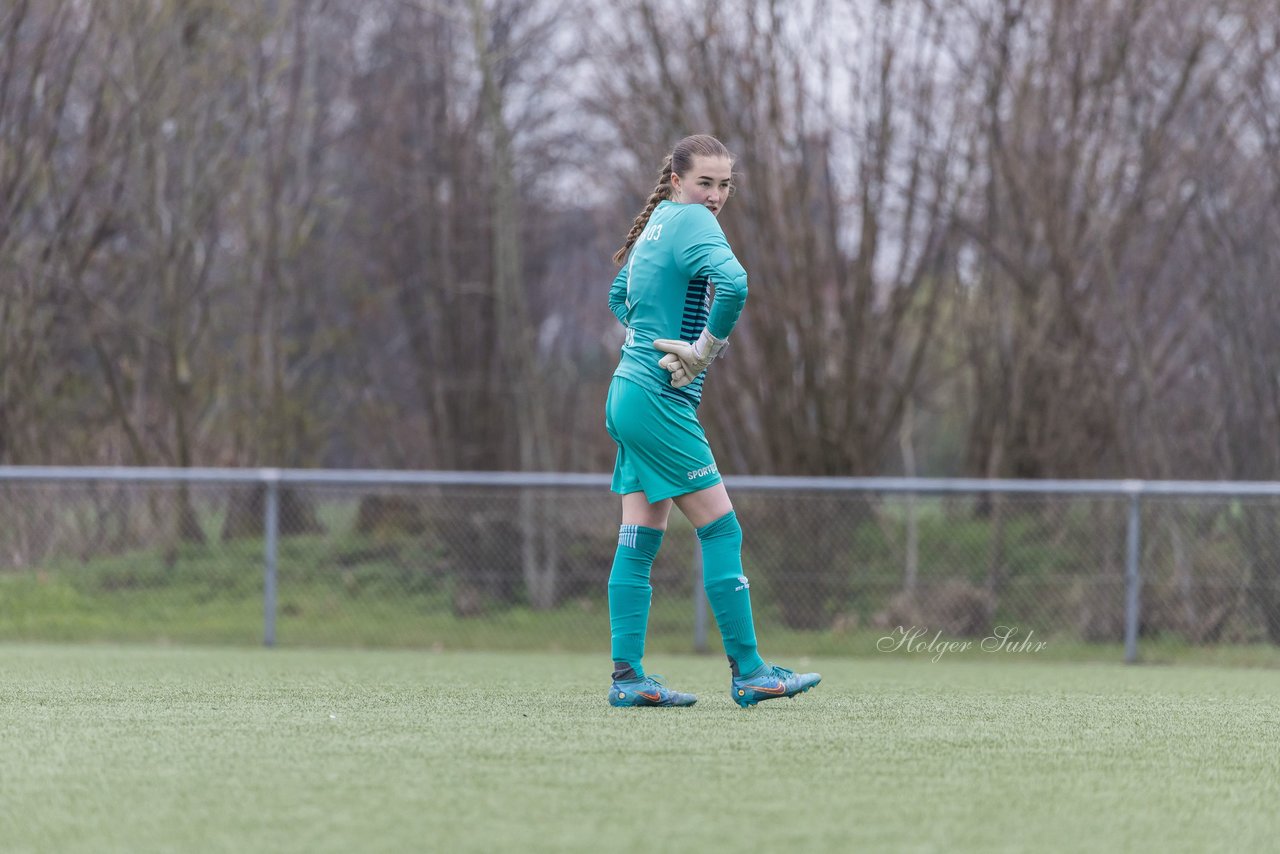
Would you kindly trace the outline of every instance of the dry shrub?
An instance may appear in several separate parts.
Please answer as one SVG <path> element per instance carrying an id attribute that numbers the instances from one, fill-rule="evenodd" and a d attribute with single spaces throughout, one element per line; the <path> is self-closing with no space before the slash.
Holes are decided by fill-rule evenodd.
<path id="1" fill-rule="evenodd" d="M 1175 633 L 1194 644 L 1209 644 L 1222 642 L 1224 630 L 1241 601 L 1241 589 L 1210 582 L 1194 582 L 1188 586 L 1169 584 L 1144 588 L 1140 608 L 1140 629 L 1142 634 Z"/>
<path id="2" fill-rule="evenodd" d="M 872 622 L 880 628 L 902 627 L 917 627 L 952 637 L 984 637 L 990 633 L 996 606 L 996 598 L 992 593 L 969 583 L 960 581 L 951 581 L 911 591 L 901 591 L 890 599 L 884 611 L 877 613 Z"/>
<path id="3" fill-rule="evenodd" d="M 1070 599 L 1077 616 L 1077 627 L 1081 638 L 1086 641 L 1113 643 L 1124 639 L 1124 589 L 1122 581 L 1103 583 L 1081 579 L 1075 582 L 1071 590 Z"/>
<path id="4" fill-rule="evenodd" d="M 393 495 L 367 495 L 362 498 L 359 506 L 355 530 L 360 534 L 369 535 L 401 534 L 416 535 L 423 533 L 427 529 L 421 502 L 405 496 Z"/>

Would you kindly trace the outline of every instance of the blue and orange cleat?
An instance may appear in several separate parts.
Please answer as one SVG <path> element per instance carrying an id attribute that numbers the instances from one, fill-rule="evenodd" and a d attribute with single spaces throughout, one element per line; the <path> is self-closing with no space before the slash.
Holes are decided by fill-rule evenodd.
<path id="1" fill-rule="evenodd" d="M 608 702 L 612 707 L 680 707 L 693 705 L 697 700 L 696 695 L 669 690 L 656 676 L 648 676 L 642 679 L 623 681 L 614 681 L 609 691 Z"/>
<path id="2" fill-rule="evenodd" d="M 821 681 L 821 676 L 816 673 L 797 674 L 790 670 L 779 666 L 765 664 L 750 675 L 740 677 L 735 674 L 731 681 L 731 697 L 742 708 L 753 706 L 763 700 L 794 696 L 800 693 L 807 692 Z"/>

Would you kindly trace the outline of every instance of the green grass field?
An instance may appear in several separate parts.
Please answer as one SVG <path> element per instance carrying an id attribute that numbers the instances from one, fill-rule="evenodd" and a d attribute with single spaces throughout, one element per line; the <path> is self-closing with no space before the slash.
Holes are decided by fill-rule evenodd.
<path id="1" fill-rule="evenodd" d="M 0 642 L 258 645 L 264 636 L 260 542 L 238 541 L 216 547 L 183 546 L 171 567 L 160 550 L 146 549 L 84 561 L 65 559 L 36 568 L 0 571 Z M 494 604 L 474 616 L 457 617 L 450 606 L 447 579 L 422 577 L 384 557 L 346 566 L 341 555 L 376 553 L 367 540 L 354 540 L 335 550 L 315 539 L 299 537 L 282 542 L 275 641 L 282 647 L 341 647 L 508 651 L 585 652 L 600 649 L 609 634 L 604 568 L 589 595 L 574 596 L 551 610 L 534 610 L 524 603 Z M 758 633 L 773 655 L 878 656 L 878 643 L 893 630 L 838 621 L 812 629 L 789 628 L 779 614 L 777 591 L 765 586 L 752 606 Z M 1196 645 L 1167 632 L 1141 638 L 1139 653 L 1144 662 L 1280 668 L 1280 647 L 1262 640 Z M 1051 604 L 1039 604 L 1029 613 L 997 618 L 1048 643 L 1048 649 L 1024 657 L 1039 661 L 1120 662 L 1123 644 L 1084 641 L 1070 626 L 1057 625 L 1043 613 Z M 694 619 L 690 591 L 658 585 L 650 618 L 648 649 L 664 653 L 694 652 Z M 988 659 L 980 649 L 946 654 L 947 659 Z M 719 650 L 718 632 L 711 625 L 707 646 Z M 1039 603 L 1037 595 L 1023 594 L 1022 603 Z"/>
<path id="2" fill-rule="evenodd" d="M 1280 839 L 1280 745 L 1280 671 L 1008 661 L 931 661 L 919 658 L 788 660 L 824 672 L 824 684 L 805 696 L 740 711 L 727 697 L 727 671 L 718 657 L 653 655 L 649 665 L 702 699 L 691 709 L 614 710 L 604 704 L 606 661 L 582 654 L 295 650 L 0 644 L 0 846 L 6 851 L 708 851 L 760 849 L 803 851 L 975 851 L 1264 850 Z"/>

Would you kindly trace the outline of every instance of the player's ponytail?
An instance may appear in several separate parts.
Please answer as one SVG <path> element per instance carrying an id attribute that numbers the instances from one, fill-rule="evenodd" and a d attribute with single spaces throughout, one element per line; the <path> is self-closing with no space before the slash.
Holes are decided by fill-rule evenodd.
<path id="1" fill-rule="evenodd" d="M 614 263 L 621 265 L 648 222 L 653 211 L 660 202 L 671 198 L 672 188 L 671 178 L 673 174 L 685 176 L 692 167 L 694 156 L 725 157 L 733 160 L 731 153 L 718 139 L 709 135 L 694 135 L 682 139 L 664 159 L 658 182 L 641 213 L 636 217 L 623 245 L 613 256 Z"/>
<path id="2" fill-rule="evenodd" d="M 672 186 L 671 181 L 673 156 L 669 153 L 664 159 L 658 182 L 648 200 L 645 207 L 635 219 L 622 247 L 612 256 L 615 264 L 621 265 L 625 259 L 629 251 L 647 224 L 650 217 L 659 202 L 670 198 Z"/>

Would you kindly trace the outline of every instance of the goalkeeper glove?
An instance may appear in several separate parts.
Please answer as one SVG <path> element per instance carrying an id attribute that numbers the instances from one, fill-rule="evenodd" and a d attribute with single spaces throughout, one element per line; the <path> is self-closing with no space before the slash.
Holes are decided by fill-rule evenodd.
<path id="1" fill-rule="evenodd" d="M 679 340 L 667 339 L 658 339 L 653 342 L 654 347 L 666 353 L 659 361 L 659 365 L 671 373 L 670 385 L 675 388 L 681 388 L 690 384 L 728 345 L 727 339 L 717 339 L 705 327 L 697 340 L 691 343 Z"/>

